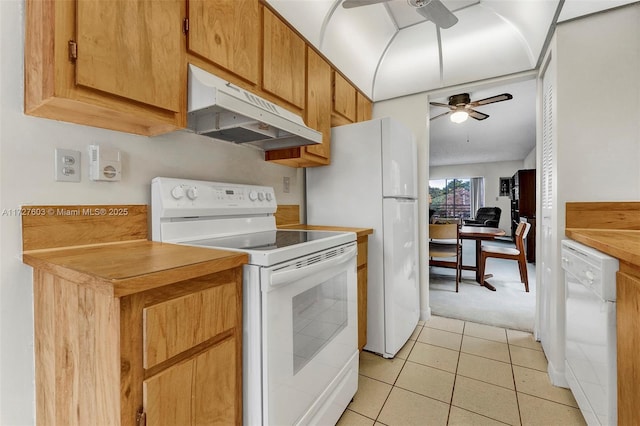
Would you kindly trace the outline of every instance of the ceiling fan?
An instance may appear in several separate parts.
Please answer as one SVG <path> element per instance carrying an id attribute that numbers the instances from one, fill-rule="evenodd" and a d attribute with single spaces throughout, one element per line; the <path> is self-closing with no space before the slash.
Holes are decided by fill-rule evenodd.
<path id="1" fill-rule="evenodd" d="M 477 120 L 484 120 L 490 116 L 486 114 L 475 110 L 473 108 L 493 103 L 509 100 L 513 98 L 512 94 L 506 93 L 474 101 L 471 101 L 468 93 L 459 94 L 450 96 L 447 104 L 436 102 L 430 102 L 430 105 L 447 108 L 450 110 L 448 111 L 430 118 L 432 120 L 449 114 L 451 121 L 455 123 L 460 123 L 465 121 L 469 116 Z"/>
<path id="2" fill-rule="evenodd" d="M 458 22 L 458 18 L 439 0 L 407 0 L 408 3 L 415 8 L 417 12 L 428 20 L 432 21 L 438 28 L 449 28 Z M 351 8 L 386 2 L 391 1 L 392 0 L 345 0 L 342 4 L 343 8 Z"/>

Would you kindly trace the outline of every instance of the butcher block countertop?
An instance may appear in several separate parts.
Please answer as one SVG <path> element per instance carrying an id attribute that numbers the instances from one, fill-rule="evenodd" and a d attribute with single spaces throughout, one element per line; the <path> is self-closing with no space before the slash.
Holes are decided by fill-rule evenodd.
<path id="1" fill-rule="evenodd" d="M 25 206 L 21 209 L 26 213 L 22 218 L 23 236 L 23 262 L 33 267 L 74 282 L 81 283 L 116 297 L 120 297 L 241 266 L 248 262 L 248 256 L 243 253 L 148 241 L 147 205 L 91 205 L 47 206 Z"/>
<path id="2" fill-rule="evenodd" d="M 613 230 L 573 229 L 566 229 L 566 236 L 572 239 L 623 261 L 640 266 L 640 231 Z"/>
<path id="3" fill-rule="evenodd" d="M 120 297 L 144 291 L 180 281 L 215 273 L 246 264 L 249 256 L 242 253 L 140 240 L 120 243 L 99 244 L 91 246 L 32 251 L 23 253 L 23 262 L 33 267 L 75 282 L 79 282 L 107 291 L 115 297 Z"/>
<path id="4" fill-rule="evenodd" d="M 356 233 L 357 238 L 364 236 L 369 235 L 373 233 L 373 228 L 354 228 L 350 227 L 328 226 L 317 225 L 299 224 L 293 224 L 291 225 L 287 225 L 279 226 L 279 228 L 286 229 L 314 230 L 323 231 L 331 231 L 352 232 Z"/>
<path id="5" fill-rule="evenodd" d="M 591 202 L 585 203 L 571 202 L 566 204 L 566 223 L 565 236 L 609 255 L 629 264 L 640 266 L 640 202 Z"/>

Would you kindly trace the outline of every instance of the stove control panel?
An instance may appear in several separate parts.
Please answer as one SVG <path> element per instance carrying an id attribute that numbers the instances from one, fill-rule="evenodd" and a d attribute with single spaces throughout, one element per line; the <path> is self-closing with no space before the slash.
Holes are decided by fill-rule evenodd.
<path id="1" fill-rule="evenodd" d="M 276 212 L 277 204 L 273 187 L 181 179 L 157 177 L 152 180 L 152 211 L 162 217 L 173 218 L 180 217 L 185 218 L 189 217 L 264 214 L 272 214 Z"/>

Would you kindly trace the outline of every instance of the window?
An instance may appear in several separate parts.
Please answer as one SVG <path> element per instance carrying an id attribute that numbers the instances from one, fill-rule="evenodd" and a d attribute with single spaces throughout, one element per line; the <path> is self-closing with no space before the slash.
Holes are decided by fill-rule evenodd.
<path id="1" fill-rule="evenodd" d="M 440 217 L 468 219 L 474 215 L 477 208 L 484 205 L 484 178 L 448 178 L 446 179 L 435 179 L 429 181 L 429 189 L 430 209 L 435 211 L 434 214 Z M 472 186 L 478 189 L 473 191 Z M 473 202 L 475 198 L 478 202 Z M 475 185 L 471 184 L 473 180 Z"/>

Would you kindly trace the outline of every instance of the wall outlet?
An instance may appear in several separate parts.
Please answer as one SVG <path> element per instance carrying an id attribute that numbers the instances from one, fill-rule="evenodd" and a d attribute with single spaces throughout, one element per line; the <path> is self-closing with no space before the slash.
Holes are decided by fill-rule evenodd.
<path id="1" fill-rule="evenodd" d="M 81 178 L 80 155 L 80 151 L 56 148 L 55 151 L 55 181 L 70 182 L 80 182 Z"/>
<path id="2" fill-rule="evenodd" d="M 290 191 L 290 178 L 288 177 L 283 177 L 283 192 L 285 193 L 289 193 Z"/>

